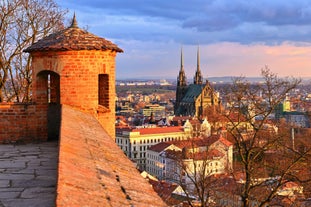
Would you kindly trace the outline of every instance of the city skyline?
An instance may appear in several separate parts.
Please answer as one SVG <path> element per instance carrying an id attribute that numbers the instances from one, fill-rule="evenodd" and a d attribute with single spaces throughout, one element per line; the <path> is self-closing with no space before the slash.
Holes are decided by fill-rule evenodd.
<path id="1" fill-rule="evenodd" d="M 60 7 L 70 10 L 67 17 L 69 25 L 69 20 L 75 11 L 80 29 L 84 28 L 97 35 L 112 41 L 125 51 L 116 58 L 116 79 L 148 77 L 153 78 L 176 78 L 180 67 L 180 52 L 182 46 L 184 57 L 184 66 L 187 78 L 192 80 L 196 67 L 196 55 L 197 47 L 200 46 L 200 67 L 204 78 L 226 76 L 241 76 L 253 77 L 260 76 L 260 70 L 267 65 L 272 71 L 280 76 L 311 77 L 311 63 L 310 59 L 311 53 L 311 2 L 301 0 L 297 1 L 236 1 L 220 0 L 207 2 L 203 0 L 189 1 L 127 1 L 123 0 L 113 1 L 75 1 L 71 0 L 65 1 L 56 0 Z"/>

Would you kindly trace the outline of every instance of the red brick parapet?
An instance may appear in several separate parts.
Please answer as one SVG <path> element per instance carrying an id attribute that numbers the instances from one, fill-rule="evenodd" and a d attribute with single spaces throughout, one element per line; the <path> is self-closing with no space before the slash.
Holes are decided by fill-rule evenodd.
<path id="1" fill-rule="evenodd" d="M 26 142 L 43 141 L 47 141 L 47 106 L 40 105 L 40 106 L 34 103 L 10 103 L 6 102 L 4 103 L 0 103 L 0 144 L 7 143 Z"/>

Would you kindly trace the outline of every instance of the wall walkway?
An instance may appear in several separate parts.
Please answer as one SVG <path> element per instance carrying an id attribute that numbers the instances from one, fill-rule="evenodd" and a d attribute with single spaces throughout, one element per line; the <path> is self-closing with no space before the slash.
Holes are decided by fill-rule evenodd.
<path id="1" fill-rule="evenodd" d="M 58 181 L 56 205 L 59 207 L 78 206 L 138 206 L 167 206 L 154 191 L 147 181 L 143 178 L 135 168 L 132 162 L 126 158 L 122 151 L 107 134 L 99 123 L 94 117 L 90 115 L 67 106 L 62 106 L 62 116 L 60 136 L 59 162 L 58 175 Z"/>

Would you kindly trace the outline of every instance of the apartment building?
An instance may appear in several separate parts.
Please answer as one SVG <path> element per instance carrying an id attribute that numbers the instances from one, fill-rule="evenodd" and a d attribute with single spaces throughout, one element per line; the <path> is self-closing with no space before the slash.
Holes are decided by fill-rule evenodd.
<path id="1" fill-rule="evenodd" d="M 147 149 L 156 144 L 164 142 L 186 140 L 192 138 L 196 134 L 200 133 L 200 135 L 205 136 L 210 135 L 210 125 L 205 119 L 200 125 L 200 127 L 193 127 L 188 119 L 182 126 L 167 126 L 161 127 L 154 125 L 150 125 L 138 126 L 134 128 L 126 127 L 116 127 L 116 143 L 132 161 L 136 163 L 138 168 L 141 170 L 146 170 L 146 155 Z"/>

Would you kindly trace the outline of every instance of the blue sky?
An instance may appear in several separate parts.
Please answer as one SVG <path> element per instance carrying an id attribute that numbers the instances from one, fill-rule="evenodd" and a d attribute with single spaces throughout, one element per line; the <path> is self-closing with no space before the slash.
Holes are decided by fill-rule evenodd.
<path id="1" fill-rule="evenodd" d="M 275 73 L 281 76 L 311 77 L 311 0 L 305 0 L 177 0 L 64 0 L 56 0 L 59 6 L 69 10 L 68 19 L 72 18 L 74 11 L 80 28 L 84 28 L 92 33 L 110 40 L 118 45 L 125 52 L 117 55 L 117 79 L 146 77 L 167 78 L 176 78 L 180 67 L 180 51 L 183 46 L 185 72 L 189 80 L 193 78 L 196 67 L 196 53 L 198 45 L 200 46 L 201 69 L 204 77 L 227 76 L 259 76 L 261 68 L 267 66 Z"/>

